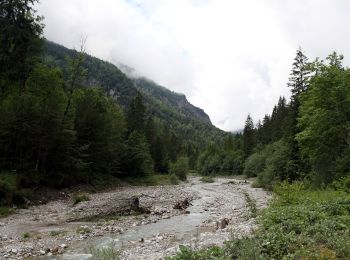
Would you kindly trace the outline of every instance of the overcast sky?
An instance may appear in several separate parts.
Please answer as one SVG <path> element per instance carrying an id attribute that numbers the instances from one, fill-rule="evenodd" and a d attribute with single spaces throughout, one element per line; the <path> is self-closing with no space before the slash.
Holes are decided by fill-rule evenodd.
<path id="1" fill-rule="evenodd" d="M 45 37 L 70 48 L 78 46 L 82 36 L 87 36 L 87 50 L 89 54 L 116 63 L 122 63 L 134 68 L 141 74 L 174 91 L 184 93 L 191 103 L 204 109 L 215 125 L 224 130 L 235 130 L 241 128 L 249 112 L 255 121 L 271 111 L 273 106 L 281 95 L 289 97 L 289 91 L 286 85 L 296 49 L 301 46 L 309 58 L 319 57 L 323 58 L 334 50 L 345 55 L 345 65 L 350 58 L 350 0 L 344 0 L 59 0 L 42 0 L 37 9 L 45 18 Z"/>

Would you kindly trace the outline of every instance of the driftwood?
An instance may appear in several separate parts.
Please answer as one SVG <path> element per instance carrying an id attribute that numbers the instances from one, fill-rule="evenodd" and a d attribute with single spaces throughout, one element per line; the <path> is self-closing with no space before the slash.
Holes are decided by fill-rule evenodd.
<path id="1" fill-rule="evenodd" d="M 80 204 L 76 206 L 72 212 L 72 214 L 69 219 L 70 221 L 93 220 L 102 218 L 108 216 L 118 216 L 129 215 L 133 213 L 150 213 L 149 209 L 141 207 L 139 197 L 134 196 L 130 198 L 124 198 L 118 199 L 114 201 L 108 201 L 108 206 L 107 204 L 97 205 L 96 206 L 92 205 L 88 205 Z"/>
<path id="2" fill-rule="evenodd" d="M 187 198 L 185 200 L 177 202 L 174 206 L 173 208 L 176 209 L 183 210 L 189 207 L 190 205 L 190 203 Z"/>

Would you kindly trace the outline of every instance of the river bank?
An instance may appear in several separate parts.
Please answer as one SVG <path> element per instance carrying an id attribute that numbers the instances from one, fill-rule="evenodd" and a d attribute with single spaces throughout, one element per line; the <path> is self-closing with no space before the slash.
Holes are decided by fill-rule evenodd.
<path id="1" fill-rule="evenodd" d="M 257 208 L 265 207 L 270 195 L 261 189 L 251 188 L 249 182 L 219 178 L 213 183 L 202 183 L 198 177 L 191 177 L 187 183 L 174 186 L 133 187 L 122 187 L 112 191 L 93 194 L 89 194 L 90 200 L 75 205 L 72 198 L 64 200 L 52 201 L 46 204 L 18 210 L 15 214 L 0 220 L 0 257 L 5 258 L 15 258 L 46 256 L 55 259 L 80 259 L 84 257 L 88 258 L 87 248 L 92 246 L 96 247 L 107 246 L 112 242 L 122 249 L 121 258 L 126 259 L 160 259 L 167 255 L 173 255 L 180 244 L 188 245 L 199 248 L 214 245 L 219 245 L 229 238 L 232 232 L 236 235 L 248 234 L 255 226 L 254 218 L 249 217 L 249 209 L 246 198 L 247 194 L 254 200 Z M 132 212 L 128 215 L 120 216 L 112 214 L 121 202 L 132 197 L 139 198 L 139 206 L 146 211 L 142 213 Z M 191 203 L 188 208 L 175 207 L 177 204 L 186 201 Z"/>

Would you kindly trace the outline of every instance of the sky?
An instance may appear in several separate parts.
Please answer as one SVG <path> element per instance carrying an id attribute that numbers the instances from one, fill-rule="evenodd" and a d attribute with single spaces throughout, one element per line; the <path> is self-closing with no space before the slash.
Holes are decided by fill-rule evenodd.
<path id="1" fill-rule="evenodd" d="M 116 64 L 124 64 L 135 69 L 138 73 L 176 92 L 184 93 L 192 104 L 204 109 L 211 119 L 213 124 L 224 130 L 231 131 L 243 128 L 246 117 L 250 113 L 255 122 L 271 111 L 280 96 L 290 97 L 287 83 L 296 50 L 300 45 L 311 61 L 316 57 L 324 58 L 334 50 L 345 55 L 345 66 L 350 62 L 350 0 L 344 0 L 59 0 L 41 0 L 36 8 L 39 14 L 45 17 L 44 37 L 70 48 L 79 48 L 82 37 L 87 38 L 86 49 L 89 54 Z"/>

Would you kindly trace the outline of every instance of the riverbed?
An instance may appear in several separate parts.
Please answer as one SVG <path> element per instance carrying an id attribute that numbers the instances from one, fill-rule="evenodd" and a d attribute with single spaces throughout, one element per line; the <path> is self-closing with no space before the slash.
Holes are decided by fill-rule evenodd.
<path id="1" fill-rule="evenodd" d="M 245 194 L 249 195 L 255 202 L 258 210 L 266 206 L 270 195 L 262 189 L 252 188 L 248 181 L 223 178 L 216 178 L 214 183 L 202 183 L 199 177 L 191 177 L 187 183 L 172 186 L 136 187 L 125 187 L 103 193 L 90 194 L 90 200 L 77 205 L 72 205 L 72 201 L 64 200 L 50 202 L 46 204 L 17 211 L 14 215 L 0 220 L 0 256 L 4 258 L 53 259 L 89 259 L 91 248 L 107 248 L 112 246 L 121 252 L 121 259 L 161 259 L 167 256 L 175 254 L 179 245 L 186 245 L 195 248 L 201 248 L 213 245 L 221 245 L 233 235 L 237 237 L 250 233 L 256 226 L 255 219 L 250 217 Z M 138 195 L 142 207 L 149 209 L 149 213 L 131 215 L 127 216 L 108 216 L 108 218 L 91 218 L 97 212 L 107 212 L 118 203 L 119 199 Z M 176 202 L 187 200 L 191 203 L 187 209 L 173 209 Z M 88 218 L 90 221 L 81 221 Z"/>

